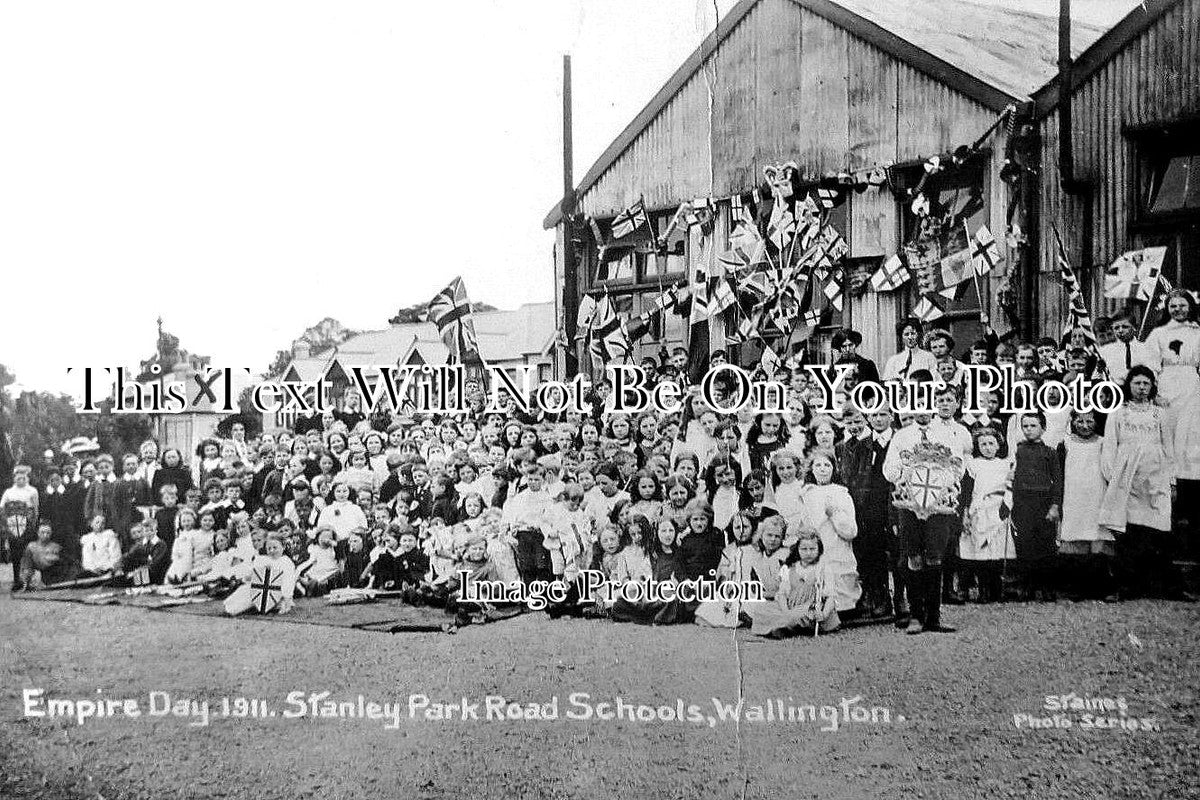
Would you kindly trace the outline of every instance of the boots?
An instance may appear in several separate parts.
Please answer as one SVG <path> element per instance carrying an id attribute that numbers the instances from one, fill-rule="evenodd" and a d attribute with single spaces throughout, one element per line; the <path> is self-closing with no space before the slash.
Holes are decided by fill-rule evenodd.
<path id="1" fill-rule="evenodd" d="M 920 634 L 925 628 L 923 624 L 923 616 L 924 606 L 928 601 L 927 582 L 927 570 L 916 570 L 908 569 L 906 577 L 906 587 L 909 600 L 911 614 L 904 632 L 910 635 Z M 934 585 L 933 594 L 940 598 L 941 587 L 940 583 Z"/>
<path id="2" fill-rule="evenodd" d="M 963 593 L 955 586 L 958 575 L 958 570 L 950 568 L 948 569 L 940 570 L 941 576 L 940 582 L 942 587 L 941 594 L 941 600 L 947 604 L 954 605 L 963 605 L 965 601 Z"/>
<path id="3" fill-rule="evenodd" d="M 892 598 L 892 606 L 894 614 L 894 624 L 899 629 L 904 629 L 908 624 L 910 617 L 910 610 L 906 595 L 908 590 L 908 569 L 904 566 L 897 566 L 893 572 L 894 580 L 894 594 Z"/>
<path id="4" fill-rule="evenodd" d="M 887 584 L 886 572 L 875 586 L 873 594 L 873 600 L 870 610 L 870 617 L 873 619 L 880 619 L 885 617 L 889 614 L 889 610 L 892 606 L 892 599 L 890 596 Z"/>
<path id="5" fill-rule="evenodd" d="M 953 633 L 955 629 L 942 624 L 940 619 L 941 609 L 941 601 L 942 571 L 940 567 L 932 567 L 925 570 L 926 574 L 925 614 L 923 628 L 924 632 Z"/>

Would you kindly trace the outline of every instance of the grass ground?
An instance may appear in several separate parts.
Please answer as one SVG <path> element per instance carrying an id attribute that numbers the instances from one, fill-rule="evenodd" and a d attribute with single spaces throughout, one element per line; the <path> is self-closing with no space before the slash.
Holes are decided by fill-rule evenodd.
<path id="1" fill-rule="evenodd" d="M 550 622 L 541 614 L 445 634 L 387 634 L 250 620 L 227 620 L 122 608 L 21 601 L 3 597 L 0 611 L 0 796 L 19 798 L 171 797 L 336 798 L 366 797 L 737 798 L 1174 798 L 1199 796 L 1200 618 L 1196 606 L 1168 603 L 1006 605 L 947 609 L 959 634 L 904 636 L 887 625 L 849 630 L 814 640 L 778 642 L 696 627 L 648 628 L 590 620 Z M 615 700 L 674 708 L 679 699 L 715 717 L 712 698 L 755 705 L 766 699 L 839 708 L 837 730 L 828 722 L 639 722 L 565 719 L 571 692 L 588 693 L 591 704 Z M 504 721 L 408 720 L 411 693 L 449 702 L 498 695 L 525 704 L 559 698 L 559 720 Z M 1084 729 L 1081 712 L 1071 712 L 1072 728 L 1016 728 L 1014 714 L 1046 716 L 1044 697 L 1071 693 L 1125 699 L 1125 718 L 1154 718 L 1155 730 Z M 86 721 L 23 717 L 22 691 L 35 686 L 61 698 L 137 698 L 144 716 Z M 402 703 L 404 720 L 392 731 L 380 720 L 283 718 L 292 691 Z M 277 716 L 265 718 L 214 717 L 202 728 L 186 719 L 145 715 L 150 691 L 208 700 L 215 715 L 222 695 L 264 698 Z M 890 722 L 842 722 L 841 701 L 856 699 L 855 706 L 887 708 Z"/>

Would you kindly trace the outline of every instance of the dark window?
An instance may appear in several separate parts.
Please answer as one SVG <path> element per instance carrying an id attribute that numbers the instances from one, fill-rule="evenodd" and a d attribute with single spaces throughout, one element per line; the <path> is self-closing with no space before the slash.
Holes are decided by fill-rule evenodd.
<path id="1" fill-rule="evenodd" d="M 1151 181 L 1149 200 L 1147 211 L 1151 215 L 1200 209 L 1200 155 L 1181 155 L 1168 158 L 1154 174 Z"/>
<path id="2" fill-rule="evenodd" d="M 1137 200 L 1131 226 L 1131 247 L 1164 246 L 1168 249 L 1162 272 L 1174 285 L 1190 289 L 1200 289 L 1200 121 L 1188 121 L 1179 124 L 1130 131 L 1136 155 L 1137 183 Z"/>

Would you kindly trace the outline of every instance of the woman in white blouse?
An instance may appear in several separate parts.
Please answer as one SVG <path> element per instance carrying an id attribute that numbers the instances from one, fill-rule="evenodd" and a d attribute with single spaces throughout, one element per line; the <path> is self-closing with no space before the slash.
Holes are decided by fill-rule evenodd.
<path id="1" fill-rule="evenodd" d="M 919 347 L 923 331 L 920 321 L 911 318 L 903 321 L 896 327 L 903 346 L 902 350 L 887 360 L 882 376 L 882 381 L 897 380 L 904 380 L 915 371 L 926 370 L 932 374 L 936 374 L 936 361 L 932 353 Z"/>
<path id="2" fill-rule="evenodd" d="M 1196 303 L 1188 292 L 1176 289 L 1168 295 L 1167 304 L 1168 320 L 1150 333 L 1145 342 L 1147 365 L 1158 375 L 1158 395 L 1167 404 L 1166 415 L 1169 434 L 1173 436 L 1180 411 L 1187 400 L 1200 392 L 1200 375 L 1196 372 L 1200 362 L 1200 324 L 1196 323 L 1197 311 Z"/>

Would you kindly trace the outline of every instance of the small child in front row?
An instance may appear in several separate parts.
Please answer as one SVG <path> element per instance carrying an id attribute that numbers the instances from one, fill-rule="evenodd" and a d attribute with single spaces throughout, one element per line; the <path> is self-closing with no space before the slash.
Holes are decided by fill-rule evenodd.
<path id="1" fill-rule="evenodd" d="M 84 573 L 97 576 L 114 571 L 118 567 L 122 554 L 120 544 L 114 531 L 106 526 L 106 518 L 101 514 L 96 514 L 91 521 L 91 531 L 80 538 L 81 564 Z"/>
<path id="2" fill-rule="evenodd" d="M 751 603 L 746 606 L 753 621 L 752 632 L 758 635 L 780 638 L 806 633 L 815 634 L 836 631 L 840 626 L 834 587 L 837 578 L 830 575 L 821 561 L 823 550 L 821 538 L 815 532 L 807 531 L 802 534 L 796 544 L 795 554 L 783 568 L 774 603 Z"/>
<path id="3" fill-rule="evenodd" d="M 1074 564 L 1071 571 L 1075 591 L 1094 598 L 1111 598 L 1115 592 L 1112 575 L 1112 560 L 1115 544 L 1114 536 L 1108 528 L 1099 524 L 1100 504 L 1097 499 L 1103 496 L 1106 486 L 1100 470 L 1103 437 L 1096 433 L 1096 419 L 1094 411 L 1072 411 L 1069 432 L 1056 449 L 1063 464 L 1062 522 L 1059 535 L 1059 553 Z"/>
<path id="4" fill-rule="evenodd" d="M 1002 571 L 1005 562 L 1016 556 L 1007 518 L 1001 511 L 1012 470 L 1012 460 L 999 457 L 1003 440 L 1001 434 L 991 427 L 979 427 L 974 434 L 975 457 L 967 462 L 962 489 L 968 500 L 960 542 L 960 557 L 966 583 L 976 585 L 980 604 L 1002 600 Z"/>
<path id="5" fill-rule="evenodd" d="M 256 589 L 251 579 L 241 585 L 223 601 L 226 614 L 237 615 L 251 610 L 260 611 L 264 592 L 269 605 L 274 605 L 273 609 L 268 606 L 267 611 L 275 610 L 280 614 L 288 613 L 293 608 L 296 583 L 296 567 L 285 553 L 285 544 L 282 538 L 273 535 L 266 538 L 265 553 L 254 556 L 247 573 L 248 578 L 258 569 L 260 577 L 270 577 L 270 585 L 278 585 L 278 593 L 262 588 Z"/>
<path id="6" fill-rule="evenodd" d="M 1053 573 L 1057 551 L 1057 530 L 1063 493 L 1062 472 L 1058 454 L 1042 441 L 1045 429 L 1045 417 L 1039 412 L 1021 414 L 1019 420 L 1023 440 L 1016 446 L 1011 493 L 1012 497 L 1011 509 L 1015 547 L 1023 582 L 1023 599 L 1056 600 Z"/>

